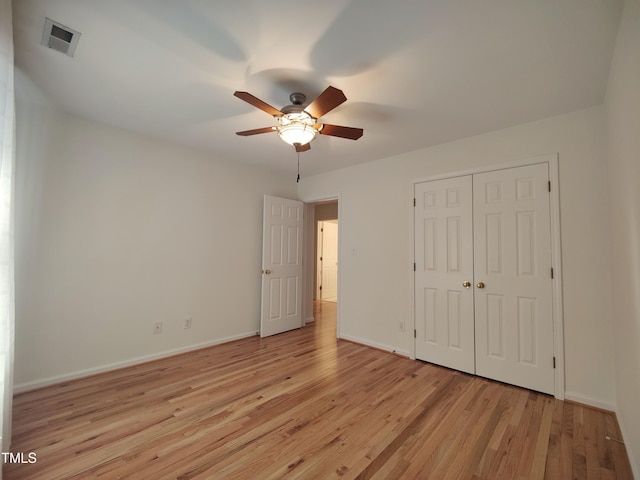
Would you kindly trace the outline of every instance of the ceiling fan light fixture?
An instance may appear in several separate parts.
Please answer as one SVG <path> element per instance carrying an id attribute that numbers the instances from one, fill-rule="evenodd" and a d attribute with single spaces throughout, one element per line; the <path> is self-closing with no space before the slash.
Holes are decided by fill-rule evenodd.
<path id="1" fill-rule="evenodd" d="M 276 127 L 278 134 L 282 140 L 291 145 L 299 144 L 304 145 L 312 141 L 316 137 L 317 131 L 314 127 L 315 123 L 315 119 L 303 111 L 302 112 L 290 113 L 285 114 L 278 118 L 279 126 Z"/>
<path id="2" fill-rule="evenodd" d="M 298 144 L 303 145 L 312 141 L 316 137 L 316 132 L 314 128 L 304 124 L 294 123 L 288 125 L 279 127 L 277 129 L 280 138 L 290 145 Z"/>

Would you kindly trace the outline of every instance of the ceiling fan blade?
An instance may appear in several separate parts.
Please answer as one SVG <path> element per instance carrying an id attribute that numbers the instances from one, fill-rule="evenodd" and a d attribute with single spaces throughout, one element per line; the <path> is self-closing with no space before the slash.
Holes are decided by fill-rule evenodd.
<path id="1" fill-rule="evenodd" d="M 265 127 L 263 128 L 255 129 L 251 130 L 236 132 L 237 135 L 244 136 L 248 136 L 265 133 L 274 132 L 276 131 L 274 127 Z"/>
<path id="2" fill-rule="evenodd" d="M 277 117 L 281 116 L 282 114 L 279 110 L 247 92 L 241 91 L 234 92 L 234 96 L 241 99 L 255 107 L 262 110 L 270 115 Z"/>
<path id="3" fill-rule="evenodd" d="M 363 129 L 359 128 L 340 126 L 328 124 L 320 124 L 322 125 L 319 131 L 320 134 L 334 136 L 349 139 L 356 140 L 360 138 L 363 134 Z"/>
<path id="4" fill-rule="evenodd" d="M 309 143 L 303 144 L 295 143 L 297 144 L 294 144 L 296 152 L 301 153 L 310 150 L 310 148 L 311 148 Z"/>
<path id="5" fill-rule="evenodd" d="M 321 117 L 328 112 L 332 110 L 347 100 L 347 99 L 342 90 L 330 86 L 305 108 L 306 112 L 316 119 Z"/>

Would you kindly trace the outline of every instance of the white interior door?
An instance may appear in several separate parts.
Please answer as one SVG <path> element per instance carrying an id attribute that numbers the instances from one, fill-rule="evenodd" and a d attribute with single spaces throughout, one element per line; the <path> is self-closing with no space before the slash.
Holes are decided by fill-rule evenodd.
<path id="1" fill-rule="evenodd" d="M 263 231 L 262 302 L 261 315 L 261 328 L 260 333 L 263 337 L 302 327 L 302 262 L 303 228 L 303 202 L 265 195 L 264 200 Z"/>
<path id="2" fill-rule="evenodd" d="M 470 373 L 475 373 L 474 346 L 474 290 L 471 286 L 473 279 L 473 259 L 472 176 L 454 178 L 427 182 L 415 185 L 415 272 L 416 358 Z"/>
<path id="3" fill-rule="evenodd" d="M 337 221 L 324 221 L 322 224 L 322 252 L 321 299 L 327 301 L 337 301 L 337 283 L 338 261 L 338 226 Z"/>
<path id="4" fill-rule="evenodd" d="M 473 175 L 474 203 L 475 289 L 476 359 L 476 374 L 550 394 L 554 393 L 554 364 L 550 219 L 547 163 L 501 170 Z"/>

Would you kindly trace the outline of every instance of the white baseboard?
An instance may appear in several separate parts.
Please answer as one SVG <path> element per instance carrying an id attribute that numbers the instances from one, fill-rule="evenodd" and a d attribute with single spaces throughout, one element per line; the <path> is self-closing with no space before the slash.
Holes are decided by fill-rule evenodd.
<path id="1" fill-rule="evenodd" d="M 134 358 L 97 367 L 81 370 L 34 381 L 14 385 L 14 394 L 18 394 L 63 382 L 123 368 L 188 352 L 198 350 L 204 348 L 258 335 L 260 332 L 248 332 L 243 334 L 232 336 L 169 350 L 148 355 Z"/>
<path id="2" fill-rule="evenodd" d="M 340 335 L 340 338 L 352 342 L 375 348 L 377 349 L 386 351 L 410 358 L 410 353 L 404 350 L 393 347 L 357 337 L 353 337 L 348 335 Z"/>
<path id="3" fill-rule="evenodd" d="M 579 394 L 573 392 L 565 391 L 565 400 L 567 400 L 586 405 L 613 412 L 617 411 L 616 410 L 616 404 L 606 401 Z"/>

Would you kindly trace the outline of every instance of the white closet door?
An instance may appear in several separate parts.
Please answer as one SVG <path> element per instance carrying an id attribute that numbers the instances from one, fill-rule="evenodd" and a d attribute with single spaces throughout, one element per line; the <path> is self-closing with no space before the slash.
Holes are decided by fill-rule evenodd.
<path id="1" fill-rule="evenodd" d="M 508 383 L 547 393 L 554 394 L 553 329 L 550 220 L 547 163 L 477 174 L 473 176 L 475 308 L 476 374 Z"/>
<path id="2" fill-rule="evenodd" d="M 415 300 L 416 358 L 470 373 L 475 372 L 474 357 L 473 288 L 468 288 L 473 281 L 472 176 L 467 176 L 421 183 L 415 186 L 415 261 Z"/>

